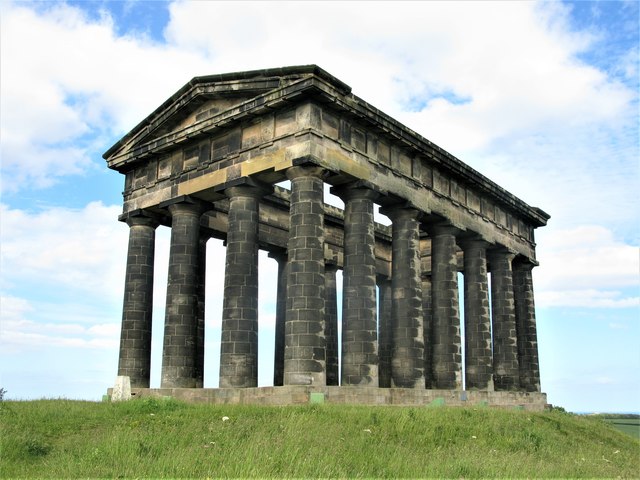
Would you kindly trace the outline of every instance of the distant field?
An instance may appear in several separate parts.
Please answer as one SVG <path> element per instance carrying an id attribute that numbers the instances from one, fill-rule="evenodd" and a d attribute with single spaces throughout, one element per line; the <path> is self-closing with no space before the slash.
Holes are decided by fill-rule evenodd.
<path id="1" fill-rule="evenodd" d="M 604 421 L 612 425 L 617 429 L 640 440 L 640 420 L 637 416 L 628 418 L 622 417 L 610 417 L 603 415 L 602 417 Z"/>
<path id="2" fill-rule="evenodd" d="M 189 405 L 172 400 L 138 399 L 119 403 L 98 403 L 64 400 L 0 401 L 0 478 L 283 478 L 560 478 L 637 478 L 640 471 L 640 441 L 617 430 L 618 425 L 599 417 L 554 411 L 540 413 L 485 408 L 418 407 L 414 408 L 330 405 L 317 405 L 282 407 Z"/>

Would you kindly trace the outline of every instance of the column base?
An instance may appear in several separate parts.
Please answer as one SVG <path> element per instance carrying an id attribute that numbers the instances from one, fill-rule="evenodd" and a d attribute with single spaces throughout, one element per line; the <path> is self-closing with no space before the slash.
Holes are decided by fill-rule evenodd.
<path id="1" fill-rule="evenodd" d="M 202 389 L 180 388 L 131 388 L 132 398 L 164 398 L 169 397 L 190 403 L 225 404 L 249 404 L 283 406 L 315 403 L 361 405 L 418 406 L 433 406 L 510 408 L 531 411 L 542 411 L 548 408 L 546 393 L 536 392 L 438 390 L 391 388 L 328 386 L 284 386 L 280 387 L 230 388 L 206 388 Z M 109 389 L 107 394 L 111 396 L 113 389 Z"/>

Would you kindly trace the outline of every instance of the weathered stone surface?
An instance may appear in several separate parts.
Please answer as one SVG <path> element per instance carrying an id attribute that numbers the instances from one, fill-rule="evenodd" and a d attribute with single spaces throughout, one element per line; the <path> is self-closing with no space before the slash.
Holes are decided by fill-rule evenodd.
<path id="1" fill-rule="evenodd" d="M 259 200 L 266 193 L 262 188 L 246 185 L 230 187 L 225 193 L 229 198 L 229 219 L 227 239 L 220 364 L 220 388 L 241 387 L 256 387 L 258 380 L 258 221 Z"/>
<path id="2" fill-rule="evenodd" d="M 195 364 L 196 376 L 196 388 L 202 388 L 204 383 L 204 367 L 205 345 L 205 301 L 206 279 L 206 260 L 207 242 L 210 236 L 201 229 L 199 242 L 197 288 L 197 323 L 196 346 L 196 360 Z"/>
<path id="3" fill-rule="evenodd" d="M 379 311 L 378 315 L 379 333 L 378 339 L 379 361 L 379 387 L 386 388 L 391 388 L 391 368 L 393 344 L 392 298 L 392 281 L 385 276 L 378 276 L 379 300 Z"/>
<path id="4" fill-rule="evenodd" d="M 424 345 L 420 258 L 419 225 L 418 219 L 420 212 L 415 209 L 401 206 L 385 209 L 384 213 L 392 219 L 393 254 L 392 267 L 392 306 L 393 336 L 392 363 L 392 386 L 402 388 L 421 388 L 424 384 Z"/>
<path id="5" fill-rule="evenodd" d="M 432 310 L 433 314 L 431 342 L 432 362 L 432 388 L 449 389 L 460 389 L 462 385 L 461 346 L 457 270 L 456 238 L 457 228 L 445 225 L 432 225 L 429 230 L 432 242 L 432 270 L 431 274 L 432 284 Z"/>
<path id="6" fill-rule="evenodd" d="M 155 230 L 158 224 L 155 220 L 144 215 L 130 215 L 126 220 L 130 228 L 126 273 L 118 371 L 118 376 L 127 376 L 134 387 L 139 388 L 148 388 L 150 384 L 152 325 L 154 260 L 155 242 Z"/>
<path id="7" fill-rule="evenodd" d="M 467 392 L 456 390 L 385 388 L 354 386 L 327 386 L 323 387 L 303 386 L 285 386 L 283 387 L 265 387 L 241 389 L 195 389 L 177 388 L 155 389 L 134 389 L 135 396 L 142 398 L 154 397 L 164 398 L 169 397 L 193 403 L 220 404 L 303 405 L 311 403 L 313 394 L 322 395 L 326 404 L 355 404 L 415 407 L 431 406 L 517 408 L 528 411 L 543 411 L 548 406 L 546 394 L 537 392 L 485 391 L 475 390 Z"/>
<path id="8" fill-rule="evenodd" d="M 337 295 L 336 274 L 337 266 L 333 264 L 325 264 L 325 328 L 326 350 L 326 379 L 327 385 L 339 385 L 339 359 Z"/>
<path id="9" fill-rule="evenodd" d="M 461 242 L 464 252 L 464 310 L 465 332 L 465 389 L 488 389 L 491 383 L 493 371 L 491 341 L 491 324 L 486 253 L 487 243 L 478 239 L 468 239 Z"/>
<path id="10" fill-rule="evenodd" d="M 377 193 L 367 188 L 354 185 L 347 185 L 333 192 L 345 201 L 344 234 L 344 253 L 342 315 L 342 366 L 341 385 L 354 385 L 378 386 L 378 359 L 376 287 L 376 269 L 373 209 L 373 200 L 377 197 Z"/>
<path id="11" fill-rule="evenodd" d="M 200 217 L 204 207 L 198 203 L 192 203 L 187 200 L 168 205 L 172 221 L 165 319 L 165 327 L 162 363 L 161 386 L 165 388 L 172 387 L 195 388 L 198 382 L 196 364 L 198 353 L 198 275 L 200 267 L 198 256 L 200 249 Z"/>
<path id="12" fill-rule="evenodd" d="M 325 279 L 324 248 L 323 171 L 314 167 L 296 167 L 288 170 L 288 175 L 291 182 L 290 233 L 288 246 L 289 258 L 289 272 L 287 284 L 287 303 L 285 339 L 284 385 L 326 385 L 325 299 L 324 294 Z"/>
<path id="13" fill-rule="evenodd" d="M 284 361 L 285 339 L 286 308 L 287 294 L 288 258 L 286 252 L 277 251 L 269 253 L 269 256 L 277 261 L 278 265 L 276 316 L 274 352 L 274 386 L 282 386 L 284 379 Z"/>
<path id="14" fill-rule="evenodd" d="M 127 376 L 117 376 L 112 392 L 110 396 L 112 401 L 126 401 L 131 399 L 132 392 L 131 387 L 130 378 Z"/>
<path id="15" fill-rule="evenodd" d="M 494 386 L 496 390 L 515 390 L 519 388 L 519 376 L 518 353 L 512 271 L 512 261 L 515 255 L 504 249 L 491 250 L 489 256 L 491 279 L 492 315 L 493 325 L 493 350 Z"/>
<path id="16" fill-rule="evenodd" d="M 315 65 L 196 77 L 104 154 L 107 164 L 125 175 L 123 216 L 131 227 L 118 374 L 129 376 L 135 388 L 149 386 L 154 229 L 158 223 L 172 228 L 162 368 L 162 387 L 202 389 L 204 382 L 204 291 L 206 272 L 206 241 L 211 237 L 227 241 L 219 385 L 254 392 L 257 381 L 257 249 L 266 249 L 279 261 L 274 366 L 274 385 L 283 385 L 282 396 L 293 402 L 307 398 L 310 388 L 338 388 L 338 351 L 341 347 L 342 394 L 331 389 L 330 397 L 340 402 L 356 399 L 377 404 L 401 404 L 406 395 L 410 402 L 450 400 L 405 391 L 457 392 L 462 388 L 461 337 L 456 275 L 462 270 L 465 280 L 465 385 L 479 398 L 496 386 L 495 398 L 514 402 L 517 396 L 508 390 L 540 391 L 540 383 L 531 266 L 536 265 L 533 229 L 545 225 L 549 215 L 526 204 L 457 159 L 351 93 L 351 88 Z M 337 345 L 336 269 L 343 269 L 342 345 Z M 324 181 L 346 202 L 344 210 L 323 203 Z M 374 201 L 384 206 L 393 223 L 391 228 L 373 222 Z M 275 187 L 273 192 L 258 196 L 252 188 L 272 186 L 289 178 L 291 190 Z M 488 263 L 492 281 L 491 302 L 487 293 L 487 245 L 492 245 Z M 219 398 L 237 398 L 227 388 L 222 388 Z M 380 394 L 376 384 L 390 391 Z M 487 309 L 492 310 L 492 330 Z M 488 342 L 493 332 L 493 352 Z"/>
<path id="17" fill-rule="evenodd" d="M 513 264 L 513 275 L 518 353 L 518 359 L 520 374 L 520 386 L 525 392 L 540 392 L 540 378 L 537 339 L 537 333 L 535 313 L 532 273 L 533 263 L 515 260 Z"/>

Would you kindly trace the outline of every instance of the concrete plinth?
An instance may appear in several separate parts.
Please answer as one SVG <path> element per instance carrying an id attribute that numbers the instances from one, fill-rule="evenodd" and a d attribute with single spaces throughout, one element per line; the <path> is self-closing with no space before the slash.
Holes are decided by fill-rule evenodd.
<path id="1" fill-rule="evenodd" d="M 112 401 L 126 401 L 132 399 L 132 394 L 130 378 L 127 376 L 117 376 L 115 383 L 110 395 L 109 395 Z"/>

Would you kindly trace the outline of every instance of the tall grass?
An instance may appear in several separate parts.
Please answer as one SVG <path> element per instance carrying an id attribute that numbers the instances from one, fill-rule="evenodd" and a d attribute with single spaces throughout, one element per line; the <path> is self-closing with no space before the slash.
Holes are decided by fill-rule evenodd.
<path id="1" fill-rule="evenodd" d="M 2 477 L 42 477 L 49 478 L 108 477 L 130 478 L 141 477 L 380 477 L 384 478 L 571 477 L 612 477 L 635 478 L 640 470 L 640 442 L 617 431 L 600 419 L 575 416 L 559 412 L 535 413 L 489 409 L 376 407 L 317 405 L 290 407 L 188 405 L 171 400 L 140 399 L 121 403 L 97 403 L 63 400 L 46 400 L 26 402 L 1 402 L 0 473 Z"/>

